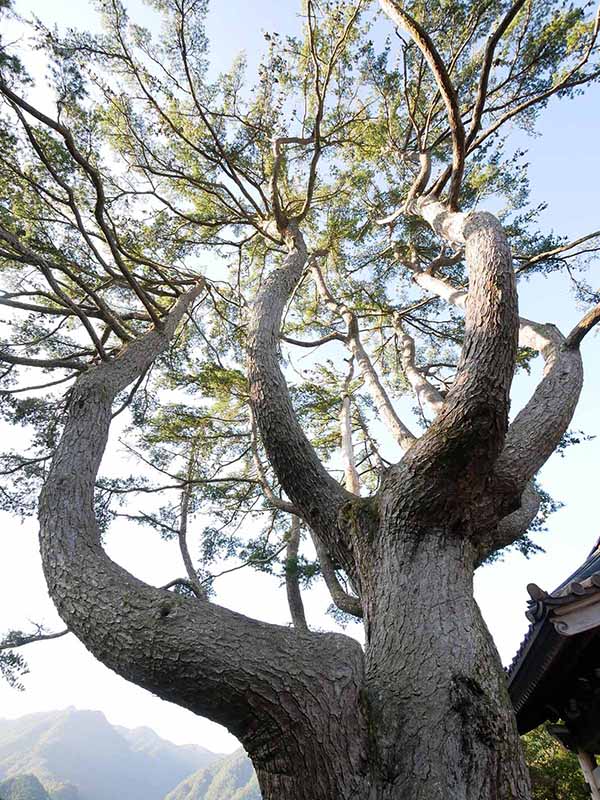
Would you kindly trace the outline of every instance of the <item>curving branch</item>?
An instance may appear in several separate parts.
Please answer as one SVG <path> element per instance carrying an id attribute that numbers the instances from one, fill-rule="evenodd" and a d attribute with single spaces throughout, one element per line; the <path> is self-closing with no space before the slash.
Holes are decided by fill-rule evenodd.
<path id="1" fill-rule="evenodd" d="M 478 565 L 495 552 L 514 543 L 527 532 L 539 511 L 541 502 L 539 494 L 536 490 L 534 482 L 530 481 L 526 486 L 520 498 L 518 508 L 514 511 L 499 521 L 495 530 L 481 542 L 476 558 Z"/>
<path id="2" fill-rule="evenodd" d="M 570 333 L 566 339 L 565 346 L 568 349 L 578 348 L 584 338 L 600 321 L 600 304 L 597 304 L 580 320 Z"/>
<path id="3" fill-rule="evenodd" d="M 524 272 L 539 263 L 559 255 L 564 259 L 576 257 L 583 252 L 590 252 L 589 250 L 569 252 L 580 245 L 585 243 L 591 240 L 598 239 L 598 245 L 591 248 L 591 253 L 600 250 L 600 231 L 595 231 L 577 239 L 540 253 L 528 258 L 519 258 L 524 261 L 516 270 L 517 274 Z"/>
<path id="4" fill-rule="evenodd" d="M 544 362 L 544 374 L 532 397 L 509 427 L 503 449 L 495 469 L 496 480 L 506 496 L 509 507 L 517 505 L 529 482 L 555 450 L 570 423 L 580 395 L 583 379 L 583 367 L 575 331 L 579 330 L 578 325 L 572 333 L 573 339 L 571 345 L 554 325 L 538 323 L 524 318 L 519 318 L 519 346 L 533 349 L 540 353 Z M 468 293 L 462 289 L 457 289 L 442 279 L 424 272 L 414 271 L 413 278 L 421 287 L 436 294 L 458 308 L 465 309 L 468 302 Z M 585 316 L 580 325 L 585 328 Z M 594 317 L 594 309 L 587 317 Z"/>
<path id="5" fill-rule="evenodd" d="M 350 614 L 359 618 L 363 618 L 363 611 L 361 602 L 359 598 L 347 593 L 342 586 L 337 576 L 330 556 L 324 544 L 318 535 L 314 531 L 310 530 L 311 535 L 315 548 L 319 562 L 322 576 L 335 606 L 343 612 Z"/>
<path id="6" fill-rule="evenodd" d="M 465 338 L 454 382 L 432 425 L 404 457 L 407 466 L 426 460 L 433 467 L 452 456 L 457 470 L 455 477 L 467 491 L 476 490 L 491 470 L 502 448 L 508 423 L 509 395 L 516 357 L 518 324 L 516 288 L 510 248 L 501 224 L 493 215 L 486 212 L 459 213 L 450 211 L 445 205 L 435 199 L 419 198 L 410 210 L 418 214 L 448 243 L 464 246 L 469 275 L 469 291 L 465 304 L 466 315 Z"/>
<path id="7" fill-rule="evenodd" d="M 495 469 L 495 478 L 510 504 L 511 497 L 519 496 L 526 484 L 546 462 L 555 450 L 571 421 L 577 405 L 583 383 L 583 364 L 578 345 L 567 348 L 563 335 L 554 325 L 542 326 L 528 323 L 536 337 L 545 341 L 545 347 L 541 351 L 545 362 L 544 375 L 530 399 L 511 424 L 506 439 L 505 445 Z"/>
<path id="8" fill-rule="evenodd" d="M 395 0 L 380 0 L 380 4 L 383 10 L 394 23 L 408 31 L 417 46 L 428 64 L 446 108 L 451 133 L 453 158 L 452 164 L 451 181 L 449 191 L 449 206 L 452 211 L 456 210 L 465 164 L 465 132 L 460 110 L 457 94 L 445 65 L 431 38 L 423 27 Z"/>
<path id="9" fill-rule="evenodd" d="M 110 560 L 103 550 L 93 508 L 94 485 L 109 433 L 112 401 L 168 346 L 176 327 L 202 287 L 198 285 L 177 301 L 160 326 L 128 345 L 117 358 L 94 367 L 81 376 L 72 390 L 67 422 L 41 495 L 39 507 L 41 553 L 49 590 L 63 620 L 97 658 L 120 675 L 166 699 L 227 726 L 245 745 L 266 785 L 278 770 L 292 776 L 303 760 L 300 742 L 316 765 L 322 765 L 324 743 L 331 745 L 330 714 L 335 713 L 343 731 L 364 730 L 358 692 L 362 682 L 362 656 L 359 645 L 345 636 L 304 633 L 256 621 L 208 602 L 189 599 L 144 583 Z M 287 753 L 274 764 L 264 745 L 285 735 Z M 332 793 L 332 785 L 344 786 L 344 777 L 329 768 L 323 789 L 325 796 Z M 282 704 L 277 687 L 285 685 L 289 703 Z"/>
<path id="10" fill-rule="evenodd" d="M 425 376 L 421 370 L 417 368 L 415 361 L 415 345 L 414 340 L 406 331 L 403 326 L 401 317 L 396 314 L 393 321 L 401 351 L 400 352 L 401 362 L 404 373 L 415 394 L 420 405 L 426 406 L 435 417 L 443 406 L 444 399 L 439 391 Z"/>
<path id="11" fill-rule="evenodd" d="M 279 364 L 279 343 L 282 317 L 285 306 L 302 276 L 307 259 L 307 249 L 301 233 L 293 224 L 285 232 L 288 250 L 282 266 L 272 272 L 264 283 L 252 307 L 249 323 L 248 372 L 252 410 L 269 460 L 284 491 L 305 521 L 326 541 L 332 552 L 350 575 L 355 571 L 354 560 L 338 526 L 338 511 L 352 498 L 325 469 L 299 423 L 292 405 L 286 381 Z"/>

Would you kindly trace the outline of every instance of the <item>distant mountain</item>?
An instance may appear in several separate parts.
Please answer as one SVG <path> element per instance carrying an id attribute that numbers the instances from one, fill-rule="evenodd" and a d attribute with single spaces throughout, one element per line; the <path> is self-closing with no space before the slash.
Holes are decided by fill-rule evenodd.
<path id="1" fill-rule="evenodd" d="M 7 780 L 0 783 L 0 800 L 51 800 L 50 796 L 35 776 L 31 775 L 22 775 Z"/>
<path id="2" fill-rule="evenodd" d="M 207 767 L 223 757 L 196 745 L 177 746 L 160 738 L 148 728 L 129 730 L 112 726 L 100 711 L 84 711 L 71 708 L 62 711 L 34 714 L 15 720 L 0 720 L 0 780 L 34 775 L 54 800 L 160 800 L 190 774 Z"/>
<path id="3" fill-rule="evenodd" d="M 262 800 L 256 777 L 250 760 L 241 748 L 229 756 L 203 770 L 198 771 L 186 779 L 166 796 L 165 800 Z"/>

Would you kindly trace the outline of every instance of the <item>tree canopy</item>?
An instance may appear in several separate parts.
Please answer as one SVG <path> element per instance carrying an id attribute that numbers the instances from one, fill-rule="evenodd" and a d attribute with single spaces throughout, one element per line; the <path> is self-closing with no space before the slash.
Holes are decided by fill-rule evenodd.
<path id="1" fill-rule="evenodd" d="M 555 504 L 534 479 L 551 453 L 577 437 L 567 431 L 582 385 L 579 343 L 598 320 L 600 298 L 587 282 L 585 269 L 600 245 L 600 232 L 585 231 L 574 241 L 543 229 L 529 198 L 526 153 L 509 142 L 515 126 L 531 133 L 548 102 L 566 101 L 599 78 L 597 9 L 588 2 L 393 0 L 304 0 L 295 36 L 265 32 L 265 48 L 256 74 L 250 74 L 243 54 L 219 75 L 211 68 L 205 0 L 151 0 L 148 27 L 140 25 L 119 0 L 100 2 L 102 32 L 57 31 L 34 22 L 30 34 L 49 65 L 45 84 L 29 75 L 26 60 L 8 40 L 0 51 L 0 304 L 5 312 L 0 355 L 4 420 L 32 434 L 28 446 L 3 453 L 0 509 L 31 515 L 42 484 L 46 485 L 42 516 L 54 513 L 49 485 L 60 491 L 58 472 L 48 469 L 88 440 L 64 427 L 86 403 L 95 375 L 117 396 L 97 427 L 114 422 L 127 455 L 98 476 L 92 501 L 101 532 L 118 516 L 151 528 L 180 546 L 183 572 L 166 588 L 204 603 L 220 572 L 245 567 L 276 573 L 286 585 L 294 627 L 307 629 L 300 591 L 321 577 L 329 587 L 336 616 L 363 617 L 361 558 L 340 529 L 373 525 L 375 503 L 397 479 L 434 481 L 441 467 L 456 498 L 466 491 L 479 510 L 465 514 L 436 490 L 422 506 L 430 504 L 454 531 L 479 517 L 476 565 L 508 546 L 536 549 L 527 532 L 540 528 Z M 513 281 L 568 269 L 577 297 L 590 311 L 566 338 L 552 326 L 518 318 Z M 505 434 L 512 370 L 527 370 L 538 353 L 545 361 L 545 378 Z M 13 652 L 19 633 L 4 641 L 3 669 L 15 682 L 24 666 Z M 3 14 L 14 21 L 15 10 L 3 0 Z M 480 500 L 493 484 L 493 502 Z"/>

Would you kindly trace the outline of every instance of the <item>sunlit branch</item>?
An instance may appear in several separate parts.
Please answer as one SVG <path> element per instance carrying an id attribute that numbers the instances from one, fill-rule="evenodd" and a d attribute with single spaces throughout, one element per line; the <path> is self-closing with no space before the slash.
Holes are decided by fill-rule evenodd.
<path id="1" fill-rule="evenodd" d="M 402 324 L 402 320 L 395 316 L 394 324 L 398 337 L 401 353 L 401 361 L 404 373 L 416 396 L 420 405 L 428 407 L 434 416 L 438 413 L 443 404 L 444 400 L 441 394 L 416 365 L 415 358 L 415 345 L 414 340 L 406 331 Z"/>
<path id="2" fill-rule="evenodd" d="M 350 386 L 353 378 L 353 363 L 354 359 L 351 359 L 348 371 L 343 384 L 342 391 L 342 403 L 340 413 L 341 453 L 344 467 L 345 481 L 345 487 L 354 494 L 360 495 L 360 482 L 355 463 L 353 439 L 352 436 L 352 422 Z"/>
<path id="3" fill-rule="evenodd" d="M 445 105 L 451 130 L 453 159 L 449 195 L 449 204 L 451 211 L 456 209 L 464 171 L 465 153 L 465 133 L 457 95 L 445 65 L 431 38 L 423 27 L 395 0 L 380 0 L 381 6 L 387 15 L 398 25 L 408 31 L 429 65 Z"/>
<path id="4" fill-rule="evenodd" d="M 299 584 L 298 569 L 298 558 L 300 539 L 300 519 L 295 515 L 291 515 L 291 526 L 287 536 L 285 568 L 285 579 L 288 604 L 294 628 L 303 631 L 308 631 L 308 627 Z"/>
<path id="5" fill-rule="evenodd" d="M 380 379 L 361 341 L 357 317 L 346 304 L 335 299 L 325 280 L 323 273 L 314 260 L 311 264 L 311 269 L 320 295 L 326 307 L 335 314 L 341 317 L 348 326 L 348 335 L 347 340 L 357 364 L 361 375 L 380 412 L 390 431 L 395 437 L 399 445 L 404 449 L 408 449 L 415 440 L 415 436 L 402 421 L 398 415 L 391 400 Z"/>
<path id="6" fill-rule="evenodd" d="M 586 242 L 600 237 L 600 231 L 596 231 L 572 241 L 535 255 L 531 257 L 518 258 L 524 262 L 515 270 L 518 274 L 526 271 L 538 263 L 551 259 L 555 256 L 560 255 L 564 258 L 572 258 L 582 254 L 578 251 L 571 253 L 567 252 Z M 597 247 L 592 249 L 591 253 L 600 250 L 600 241 Z"/>
<path id="7" fill-rule="evenodd" d="M 565 342 L 565 348 L 572 349 L 578 348 L 583 339 L 600 321 L 600 303 L 589 311 L 577 324 L 569 334 Z"/>

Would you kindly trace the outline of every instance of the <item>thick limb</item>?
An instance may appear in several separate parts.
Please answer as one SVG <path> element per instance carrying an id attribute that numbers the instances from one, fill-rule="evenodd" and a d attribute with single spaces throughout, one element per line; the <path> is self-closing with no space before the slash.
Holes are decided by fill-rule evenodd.
<path id="1" fill-rule="evenodd" d="M 382 531 L 377 543 L 376 564 L 385 564 L 385 569 L 376 569 L 364 599 L 367 632 L 366 661 L 366 692 L 375 749 L 373 762 L 386 777 L 390 789 L 385 800 L 447 800 L 453 798 L 464 800 L 530 800 L 529 782 L 501 663 L 473 596 L 472 577 L 473 543 L 444 527 L 411 533 L 396 516 L 382 520 Z M 405 535 L 400 542 L 396 534 L 399 522 Z"/>
<path id="2" fill-rule="evenodd" d="M 516 357 L 518 322 L 516 289 L 510 249 L 502 227 L 494 216 L 486 212 L 465 214 L 450 211 L 441 203 L 435 200 L 421 199 L 414 202 L 412 210 L 422 216 L 445 241 L 463 246 L 469 271 L 469 292 L 465 303 L 466 315 L 465 339 L 454 382 L 432 425 L 404 457 L 401 469 L 418 470 L 418 463 L 427 464 L 427 475 L 431 478 L 438 469 L 447 486 L 452 485 L 454 493 L 481 491 L 504 443 L 508 421 L 509 395 Z M 442 463 L 452 464 L 452 474 L 440 468 Z"/>
<path id="3" fill-rule="evenodd" d="M 555 325 L 538 323 L 524 318 L 519 318 L 519 346 L 533 349 L 540 353 L 544 362 L 544 375 L 532 397 L 509 427 L 504 446 L 495 469 L 496 477 L 505 496 L 508 511 L 526 515 L 534 509 L 529 482 L 555 450 L 570 423 L 580 394 L 583 378 L 582 360 L 577 346 L 569 347 Z M 465 309 L 468 295 L 465 290 L 457 289 L 442 279 L 424 272 L 414 272 L 414 281 L 424 289 L 433 292 L 458 308 Z M 500 522 L 498 535 L 493 537 L 489 552 L 513 542 L 526 531 L 511 514 L 507 521 Z"/>
<path id="4" fill-rule="evenodd" d="M 541 503 L 540 496 L 536 490 L 534 482 L 530 481 L 525 487 L 519 499 L 519 507 L 508 515 L 499 521 L 496 527 L 492 529 L 479 546 L 475 563 L 479 564 L 493 553 L 512 544 L 522 537 L 529 529 L 538 513 Z"/>
<path id="5" fill-rule="evenodd" d="M 285 305 L 302 276 L 307 259 L 307 250 L 302 235 L 296 227 L 291 227 L 286 234 L 288 253 L 282 265 L 267 278 L 253 305 L 250 322 L 248 354 L 248 370 L 252 408 L 269 459 L 284 490 L 303 518 L 325 543 L 337 560 L 350 575 L 355 571 L 354 559 L 343 540 L 337 522 L 338 512 L 351 497 L 325 469 L 307 438 L 294 412 L 285 378 L 279 364 L 279 342 L 282 316 Z"/>
<path id="6" fill-rule="evenodd" d="M 301 634 L 289 629 L 259 622 L 205 601 L 192 600 L 143 583 L 109 559 L 102 549 L 93 507 L 94 484 L 108 436 L 113 399 L 165 349 L 179 321 L 201 287 L 197 287 L 177 302 L 161 327 L 132 342 L 117 358 L 85 372 L 73 387 L 67 422 L 40 498 L 41 553 L 49 591 L 67 625 L 97 658 L 122 676 L 168 700 L 226 725 L 245 745 L 253 758 L 266 797 L 286 796 L 300 798 L 294 787 L 301 785 L 297 767 L 307 758 L 320 768 L 322 796 L 334 795 L 336 790 L 358 780 L 348 761 L 361 761 L 361 721 L 358 700 L 362 666 L 361 650 L 355 642 L 338 635 Z M 338 751 L 340 732 L 350 749 L 344 767 L 333 764 L 332 753 Z M 327 726 L 332 706 L 340 727 L 334 731 Z M 289 701 L 280 702 L 283 688 Z"/>

